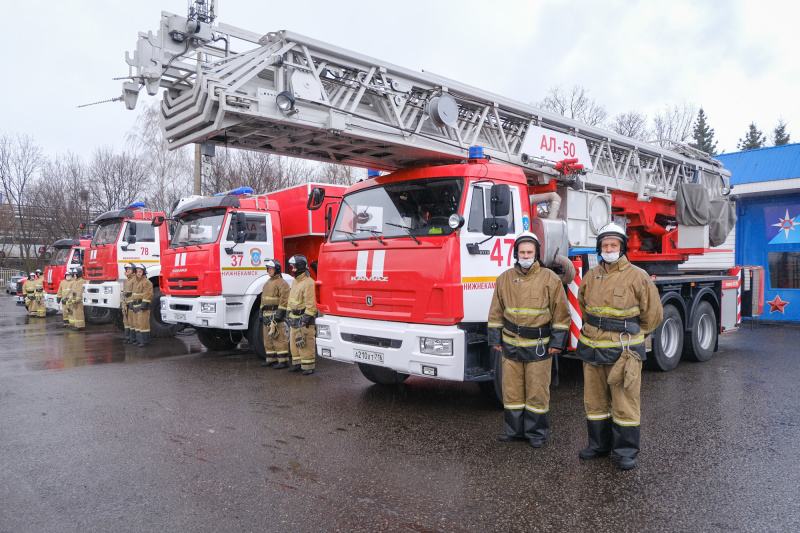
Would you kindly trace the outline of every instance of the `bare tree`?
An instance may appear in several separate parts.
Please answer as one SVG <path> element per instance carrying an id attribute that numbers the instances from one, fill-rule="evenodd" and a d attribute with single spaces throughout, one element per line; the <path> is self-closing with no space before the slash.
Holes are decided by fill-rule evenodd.
<path id="1" fill-rule="evenodd" d="M 314 177 L 314 181 L 331 184 L 348 186 L 353 184 L 359 180 L 366 178 L 366 170 L 353 167 L 327 163 L 323 163 L 318 168 Z"/>
<path id="2" fill-rule="evenodd" d="M 642 141 L 646 141 L 650 136 L 647 126 L 647 116 L 636 111 L 628 111 L 630 112 L 617 114 L 608 126 L 610 130 L 618 134 L 638 140 Z"/>
<path id="3" fill-rule="evenodd" d="M 596 101 L 588 96 L 589 90 L 576 84 L 570 89 L 566 90 L 558 85 L 550 88 L 549 95 L 535 105 L 573 119 L 595 126 L 602 125 L 609 116 L 605 106 L 596 103 Z"/>
<path id="4" fill-rule="evenodd" d="M 692 126 L 698 110 L 695 104 L 685 101 L 679 104 L 666 105 L 663 111 L 656 114 L 652 133 L 651 143 L 656 144 L 664 148 L 669 148 L 677 144 L 686 142 L 692 135 Z"/>
<path id="5" fill-rule="evenodd" d="M 17 243 L 20 248 L 20 256 L 29 264 L 36 244 L 32 230 L 32 220 L 37 214 L 35 209 L 27 209 L 26 205 L 36 185 L 36 179 L 43 161 L 42 149 L 33 140 L 30 136 L 18 134 L 14 136 L 6 135 L 0 136 L 0 176 L 5 196 L 13 207 L 16 226 Z"/>
<path id="6" fill-rule="evenodd" d="M 41 173 L 41 179 L 35 191 L 35 201 L 48 216 L 40 220 L 39 233 L 45 237 L 45 242 L 49 244 L 61 238 L 71 238 L 77 236 L 80 222 L 90 222 L 90 207 L 89 202 L 90 196 L 86 180 L 86 167 L 82 160 L 74 154 L 69 153 L 46 161 L 43 165 Z"/>
<path id="7" fill-rule="evenodd" d="M 192 193 L 193 185 L 193 162 L 191 149 L 186 146 L 169 151 L 159 124 L 159 104 L 156 100 L 153 104 L 144 107 L 134 127 L 128 132 L 127 139 L 128 144 L 148 174 L 148 188 L 144 191 L 149 209 L 167 213 L 174 201 Z"/>
<path id="8" fill-rule="evenodd" d="M 91 184 L 90 192 L 92 205 L 99 210 L 106 211 L 112 210 L 139 200 L 148 188 L 148 172 L 145 167 L 133 153 L 126 153 L 116 154 L 111 147 L 100 147 L 95 149 L 89 167 L 88 173 Z"/>

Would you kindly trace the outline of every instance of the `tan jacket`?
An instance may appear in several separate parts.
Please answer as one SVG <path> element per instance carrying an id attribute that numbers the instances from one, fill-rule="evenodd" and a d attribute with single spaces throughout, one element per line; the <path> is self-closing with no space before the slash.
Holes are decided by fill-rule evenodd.
<path id="1" fill-rule="evenodd" d="M 289 325 L 292 327 L 299 327 L 298 320 L 303 314 L 310 316 L 312 320 L 306 323 L 313 323 L 313 318 L 317 316 L 317 311 L 315 299 L 315 282 L 308 274 L 308 272 L 304 272 L 296 277 L 291 287 L 288 300 L 289 314 Z"/>
<path id="2" fill-rule="evenodd" d="M 134 303 L 134 311 L 138 311 L 141 310 L 142 304 L 150 304 L 153 297 L 154 292 L 152 283 L 144 276 L 141 278 L 136 277 L 132 287 L 132 294 L 131 299 Z"/>
<path id="3" fill-rule="evenodd" d="M 502 273 L 497 279 L 488 319 L 489 346 L 500 346 L 502 341 L 504 356 L 517 361 L 530 361 L 550 358 L 548 347 L 562 349 L 566 347 L 570 324 L 569 308 L 562 282 L 555 273 L 535 263 L 527 273 L 523 273 L 518 265 Z M 550 325 L 551 335 L 540 340 L 517 335 L 504 326 L 504 319 L 518 326 L 534 328 Z"/>
<path id="4" fill-rule="evenodd" d="M 270 278 L 264 286 L 262 291 L 261 302 L 262 314 L 267 316 L 275 314 L 278 310 L 282 311 L 276 319 L 282 319 L 290 307 L 288 307 L 290 288 L 288 284 L 279 273 Z"/>
<path id="5" fill-rule="evenodd" d="M 62 301 L 66 300 L 68 291 L 69 291 L 69 287 L 71 280 L 64 279 L 60 283 L 56 295 L 56 297 L 61 299 Z"/>
<path id="6" fill-rule="evenodd" d="M 120 296 L 121 302 L 121 306 L 123 309 L 127 307 L 126 306 L 128 300 L 132 299 L 133 287 L 136 280 L 136 275 L 132 273 L 131 275 L 127 276 L 127 279 L 123 282 L 122 289 L 122 293 Z M 126 296 L 126 293 L 131 293 L 130 297 Z"/>
<path id="7" fill-rule="evenodd" d="M 648 274 L 642 269 L 631 264 L 627 258 L 623 256 L 610 265 L 607 273 L 603 262 L 592 269 L 584 276 L 578 292 L 578 301 L 584 321 L 576 354 L 585 362 L 595 365 L 604 365 L 613 364 L 620 356 L 623 350 L 623 342 L 645 359 L 644 337 L 658 327 L 663 317 L 663 311 L 658 290 Z M 616 319 L 638 317 L 640 332 L 627 338 L 629 334 L 602 330 L 587 323 L 587 314 Z"/>

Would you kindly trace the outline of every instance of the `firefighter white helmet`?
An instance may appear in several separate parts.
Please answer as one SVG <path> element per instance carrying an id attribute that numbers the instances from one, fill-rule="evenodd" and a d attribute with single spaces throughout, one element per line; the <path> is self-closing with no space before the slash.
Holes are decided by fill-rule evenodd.
<path id="1" fill-rule="evenodd" d="M 525 242 L 531 242 L 535 244 L 536 251 L 535 260 L 539 260 L 540 243 L 536 235 L 531 232 L 525 231 L 519 235 L 515 238 L 513 249 L 513 256 L 515 260 L 518 260 L 518 250 L 520 245 Z"/>
<path id="2" fill-rule="evenodd" d="M 147 269 L 145 265 L 143 264 L 138 264 L 135 266 L 136 270 L 142 270 L 144 276 L 145 275 L 147 274 Z"/>
<path id="3" fill-rule="evenodd" d="M 612 237 L 621 241 L 621 246 L 620 253 L 623 254 L 627 252 L 627 243 L 628 237 L 623 228 L 619 225 L 612 222 L 602 227 L 597 237 L 596 244 L 596 251 L 598 255 L 602 253 L 602 242 L 605 238 Z"/>

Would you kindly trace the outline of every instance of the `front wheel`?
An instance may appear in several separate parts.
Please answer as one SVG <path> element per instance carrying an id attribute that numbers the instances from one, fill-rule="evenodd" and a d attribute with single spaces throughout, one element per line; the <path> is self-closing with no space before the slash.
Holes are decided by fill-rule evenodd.
<path id="1" fill-rule="evenodd" d="M 684 328 L 682 316 L 674 305 L 668 304 L 663 307 L 663 321 L 652 335 L 652 352 L 646 361 L 649 367 L 665 372 L 673 370 L 679 363 L 684 344 Z"/>
<path id="2" fill-rule="evenodd" d="M 688 360 L 698 362 L 704 362 L 709 360 L 712 356 L 716 344 L 718 332 L 716 315 L 712 306 L 707 301 L 703 301 L 698 306 L 692 318 L 692 328 L 690 336 L 685 339 L 685 354 Z"/>
<path id="3" fill-rule="evenodd" d="M 263 324 L 260 319 L 260 315 L 256 307 L 256 311 L 251 313 L 249 326 L 247 335 L 248 343 L 258 359 L 266 359 L 266 353 L 264 343 L 263 328 Z M 282 322 L 279 326 L 283 326 Z"/>
<path id="4" fill-rule="evenodd" d="M 375 384 L 384 385 L 395 385 L 403 383 L 409 376 L 409 374 L 402 373 L 386 368 L 363 363 L 358 363 L 359 369 L 364 377 Z"/>
<path id="5" fill-rule="evenodd" d="M 164 322 L 161 313 L 161 303 L 162 293 L 158 287 L 155 287 L 150 307 L 151 312 L 150 317 L 150 325 L 151 335 L 155 338 L 161 338 L 174 337 L 175 334 L 185 328 L 186 324 L 171 324 Z"/>
<path id="6" fill-rule="evenodd" d="M 200 342 L 207 348 L 212 351 L 225 351 L 233 349 L 240 343 L 243 337 L 241 332 L 233 330 L 227 330 L 212 328 L 195 328 L 197 332 L 197 336 Z"/>
<path id="7" fill-rule="evenodd" d="M 112 309 L 110 308 L 94 306 L 84 306 L 84 314 L 86 322 L 93 325 L 100 325 L 107 324 L 112 322 Z"/>

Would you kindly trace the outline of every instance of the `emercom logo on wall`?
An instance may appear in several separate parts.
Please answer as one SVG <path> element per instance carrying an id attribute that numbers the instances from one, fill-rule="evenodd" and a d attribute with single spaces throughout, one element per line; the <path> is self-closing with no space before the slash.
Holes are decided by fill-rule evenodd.
<path id="1" fill-rule="evenodd" d="M 769 313 L 777 313 L 786 314 L 786 308 L 791 302 L 795 290 L 800 289 L 800 205 L 795 204 L 789 205 L 784 204 L 764 208 L 766 236 L 768 244 L 769 286 L 776 293 L 774 297 L 766 302 L 770 307 Z"/>

